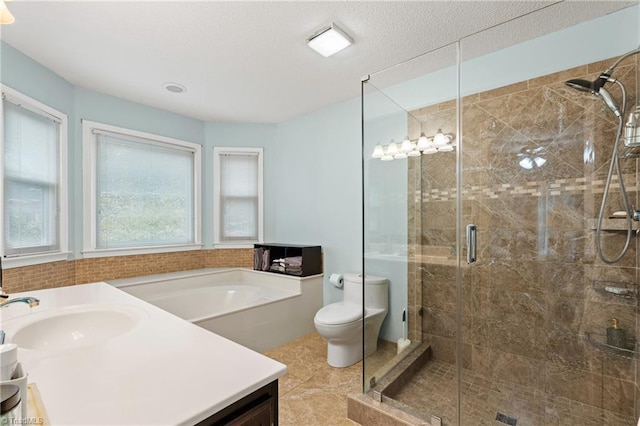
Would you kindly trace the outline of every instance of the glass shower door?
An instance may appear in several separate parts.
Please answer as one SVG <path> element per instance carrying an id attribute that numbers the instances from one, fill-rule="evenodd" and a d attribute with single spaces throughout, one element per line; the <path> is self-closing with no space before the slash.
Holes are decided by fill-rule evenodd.
<path id="1" fill-rule="evenodd" d="M 460 363 L 461 425 L 495 424 L 520 425 L 634 425 L 635 367 L 633 347 L 636 325 L 636 300 L 607 292 L 606 287 L 636 289 L 636 241 L 621 261 L 611 266 L 602 262 L 596 254 L 594 222 L 597 217 L 615 136 L 616 119 L 599 97 L 571 89 L 564 82 L 569 79 L 593 80 L 610 64 L 620 48 L 611 44 L 611 53 L 589 61 L 580 48 L 606 37 L 615 28 L 593 24 L 592 41 L 551 35 L 478 56 L 477 52 L 491 40 L 512 38 L 520 26 L 530 25 L 553 11 L 544 10 L 461 40 L 461 124 L 463 134 L 460 163 L 462 224 L 459 237 L 465 241 L 464 224 L 472 223 L 477 226 L 477 262 L 468 264 L 461 258 L 459 359 Z M 629 336 L 624 349 L 607 346 L 606 334 L 612 318 L 616 318 Z M 602 232 L 602 246 L 609 257 L 624 245 L 625 231 L 612 228 Z M 636 160 L 621 160 L 621 164 L 629 195 L 637 206 Z M 616 77 L 633 89 L 631 104 L 635 104 L 636 60 L 616 70 Z M 621 208 L 619 194 L 611 194 L 606 216 Z M 564 52 L 569 66 L 550 60 L 551 52 Z M 611 84 L 611 95 L 619 101 L 621 93 Z M 581 52 L 585 62 L 575 63 Z M 637 39 L 628 44 L 637 47 Z"/>
<path id="2" fill-rule="evenodd" d="M 363 85 L 364 237 L 364 269 L 366 274 L 386 277 L 389 281 L 389 310 L 381 331 L 378 352 L 365 359 L 364 391 L 372 391 L 380 401 L 409 413 L 419 419 L 430 419 L 433 414 L 442 417 L 450 424 L 456 424 L 456 261 L 457 245 L 456 236 L 457 80 L 457 48 L 456 44 L 447 46 L 371 76 Z"/>

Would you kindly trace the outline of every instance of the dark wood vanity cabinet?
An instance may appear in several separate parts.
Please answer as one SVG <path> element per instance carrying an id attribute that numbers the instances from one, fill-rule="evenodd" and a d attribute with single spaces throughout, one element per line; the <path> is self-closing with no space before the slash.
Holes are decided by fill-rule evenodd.
<path id="1" fill-rule="evenodd" d="M 239 400 L 217 413 L 197 424 L 196 426 L 278 426 L 278 381 L 276 380 Z"/>

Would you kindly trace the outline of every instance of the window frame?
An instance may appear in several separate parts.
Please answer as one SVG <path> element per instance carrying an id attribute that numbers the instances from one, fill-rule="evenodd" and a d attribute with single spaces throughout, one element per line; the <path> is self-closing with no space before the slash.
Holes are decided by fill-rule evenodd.
<path id="1" fill-rule="evenodd" d="M 2 224 L 0 224 L 0 256 L 2 256 L 2 268 L 13 268 L 62 261 L 66 261 L 70 257 L 69 244 L 69 193 L 68 170 L 68 115 L 32 98 L 12 88 L 2 84 L 2 102 L 0 102 L 0 150 L 0 176 L 2 176 L 2 185 L 0 185 L 0 199 L 3 203 L 2 212 Z M 32 112 L 59 122 L 58 137 L 58 175 L 56 205 L 56 219 L 52 221 L 55 225 L 59 244 L 57 249 L 39 252 L 31 252 L 7 254 L 5 238 L 5 205 L 4 201 L 5 193 L 4 142 L 4 99 Z"/>
<path id="2" fill-rule="evenodd" d="M 264 149 L 261 147 L 213 147 L 214 158 L 213 207 L 213 228 L 214 248 L 253 248 L 253 244 L 259 244 L 264 242 L 264 192 L 263 188 L 264 180 Z M 221 211 L 221 174 L 220 159 L 222 155 L 236 155 L 256 154 L 258 157 L 258 225 L 258 240 L 241 240 L 223 241 L 220 239 Z"/>
<path id="3" fill-rule="evenodd" d="M 202 145 L 177 139 L 129 129 L 82 119 L 83 159 L 83 238 L 82 257 L 87 258 L 173 252 L 178 251 L 198 250 L 202 248 L 202 230 L 201 226 L 202 206 L 201 194 L 202 170 L 201 155 Z M 149 144 L 186 150 L 193 152 L 193 228 L 193 243 L 134 246 L 111 248 L 97 248 L 97 164 L 98 138 L 94 130 L 112 133 L 137 142 L 141 140 Z"/>

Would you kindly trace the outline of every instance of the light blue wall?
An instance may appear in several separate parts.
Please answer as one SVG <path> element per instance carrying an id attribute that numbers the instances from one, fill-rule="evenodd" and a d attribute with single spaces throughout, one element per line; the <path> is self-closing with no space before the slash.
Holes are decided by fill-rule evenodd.
<path id="1" fill-rule="evenodd" d="M 340 300 L 342 293 L 328 283 L 328 277 L 331 273 L 360 271 L 362 248 L 360 138 L 360 109 L 359 100 L 352 100 L 279 124 L 277 133 L 278 147 L 275 180 L 276 191 L 275 195 L 277 220 L 275 226 L 275 240 L 283 242 L 322 245 L 324 256 L 325 286 L 324 303 Z"/>
<path id="2" fill-rule="evenodd" d="M 0 78 L 2 83 L 18 91 L 43 103 L 68 115 L 71 123 L 74 105 L 73 95 L 75 87 L 65 80 L 33 60 L 5 42 L 0 41 Z"/>

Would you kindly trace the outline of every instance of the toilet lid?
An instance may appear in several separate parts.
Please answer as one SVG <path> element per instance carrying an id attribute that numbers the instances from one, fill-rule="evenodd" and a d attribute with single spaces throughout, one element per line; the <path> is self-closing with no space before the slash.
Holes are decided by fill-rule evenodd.
<path id="1" fill-rule="evenodd" d="M 362 306 L 352 303 L 339 302 L 331 304 L 325 306 L 318 311 L 315 317 L 316 321 L 323 324 L 332 325 L 341 324 L 355 321 L 362 318 L 363 311 L 362 310 Z"/>

